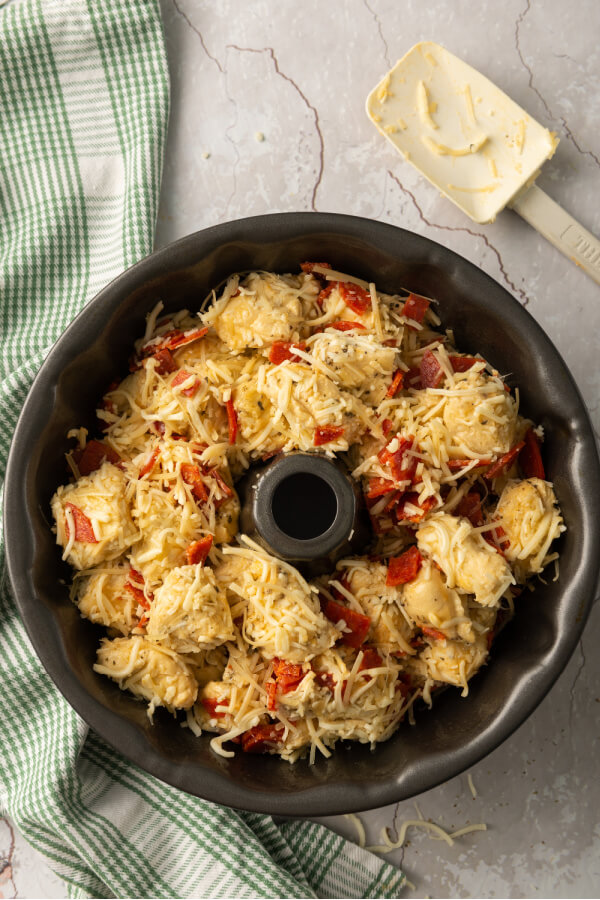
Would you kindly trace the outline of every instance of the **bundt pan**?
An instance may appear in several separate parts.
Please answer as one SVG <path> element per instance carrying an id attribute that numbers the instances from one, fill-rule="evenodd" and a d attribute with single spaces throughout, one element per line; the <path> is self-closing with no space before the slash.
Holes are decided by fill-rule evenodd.
<path id="1" fill-rule="evenodd" d="M 190 793 L 228 806 L 280 815 L 313 816 L 363 810 L 411 797 L 462 772 L 504 741 L 538 705 L 565 666 L 576 645 L 594 596 L 600 560 L 600 479 L 598 456 L 589 419 L 574 381 L 552 343 L 530 315 L 505 290 L 473 264 L 426 238 L 379 222 L 333 214 L 293 213 L 255 217 L 211 227 L 159 250 L 118 277 L 87 305 L 53 348 L 35 380 L 16 429 L 7 472 L 5 507 L 5 532 L 10 575 L 20 612 L 34 647 L 52 679 L 78 713 L 112 746 L 155 776 Z M 82 618 L 68 598 L 69 571 L 51 534 L 50 497 L 65 477 L 66 432 L 79 423 L 93 428 L 95 404 L 113 378 L 125 374 L 133 340 L 143 332 L 145 315 L 160 298 L 168 311 L 197 307 L 210 290 L 232 273 L 255 268 L 294 273 L 303 260 L 327 260 L 335 267 L 375 282 L 385 292 L 405 288 L 438 299 L 443 326 L 453 328 L 460 351 L 479 352 L 520 388 L 523 412 L 545 427 L 544 455 L 548 476 L 554 483 L 568 529 L 560 542 L 560 580 L 537 585 L 519 598 L 516 616 L 495 641 L 489 664 L 472 680 L 467 700 L 454 688 L 437 696 L 432 711 L 419 709 L 415 727 L 404 723 L 390 740 L 372 750 L 362 745 L 339 745 L 330 758 L 292 765 L 270 756 L 237 755 L 229 760 L 211 753 L 208 736 L 198 739 L 162 709 L 151 726 L 144 705 L 92 671 L 101 630 Z"/>

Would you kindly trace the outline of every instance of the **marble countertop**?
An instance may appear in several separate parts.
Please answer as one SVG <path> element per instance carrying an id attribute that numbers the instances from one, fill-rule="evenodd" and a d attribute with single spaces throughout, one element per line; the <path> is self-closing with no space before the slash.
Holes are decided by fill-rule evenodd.
<path id="1" fill-rule="evenodd" d="M 436 40 L 480 70 L 561 139 L 556 155 L 545 167 L 537 183 L 593 233 L 600 234 L 600 49 L 600 8 L 596 0 L 507 0 L 502 6 L 488 0 L 431 0 L 427 5 L 409 0 L 355 0 L 326 4 L 313 0 L 255 0 L 245 3 L 234 0 L 161 0 L 172 79 L 172 110 L 157 234 L 157 246 L 214 223 L 265 212 L 311 210 L 350 213 L 396 224 L 429 237 L 468 258 L 507 288 L 541 323 L 568 363 L 588 405 L 597 433 L 600 428 L 598 342 L 589 336 L 600 333 L 600 288 L 512 212 L 502 212 L 493 225 L 476 226 L 426 182 L 377 133 L 364 114 L 365 96 L 394 62 L 418 40 Z M 421 815 L 451 829 L 483 821 L 489 829 L 459 838 L 452 847 L 413 829 L 405 846 L 387 858 L 402 867 L 415 888 L 407 897 L 597 897 L 600 883 L 600 779 L 598 773 L 600 734 L 600 658 L 596 646 L 600 612 L 596 604 L 583 637 L 563 675 L 537 710 L 507 742 L 465 774 L 412 800 L 362 814 L 369 843 L 380 843 L 380 829 Z M 66 888 L 6 820 L 0 820 L 0 897 L 67 897 Z M 334 829 L 355 839 L 354 824 L 342 816 L 325 820 Z"/>

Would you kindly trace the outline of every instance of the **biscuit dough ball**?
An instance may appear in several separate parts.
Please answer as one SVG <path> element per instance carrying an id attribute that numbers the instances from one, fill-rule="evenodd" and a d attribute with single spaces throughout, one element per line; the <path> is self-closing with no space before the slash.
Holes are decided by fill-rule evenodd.
<path id="1" fill-rule="evenodd" d="M 57 543 L 63 547 L 63 557 L 75 568 L 81 570 L 95 567 L 103 562 L 117 558 L 138 538 L 138 531 L 131 518 L 130 505 L 126 497 L 128 483 L 125 474 L 113 464 L 105 461 L 99 469 L 69 485 L 59 487 L 51 502 L 52 511 L 56 523 Z"/>
<path id="2" fill-rule="evenodd" d="M 99 572 L 77 579 L 74 584 L 74 599 L 82 615 L 94 623 L 119 631 L 123 636 L 127 636 L 138 623 L 136 612 L 138 604 L 133 594 L 127 587 L 130 567 L 127 563 L 104 568 Z"/>
<path id="3" fill-rule="evenodd" d="M 345 389 L 367 388 L 379 376 L 386 376 L 389 380 L 395 367 L 396 348 L 383 346 L 373 337 L 354 332 L 342 332 L 335 330 L 328 330 L 315 337 L 310 346 L 312 355 L 334 373 L 336 384 Z"/>
<path id="4" fill-rule="evenodd" d="M 260 348 L 268 346 L 276 341 L 289 341 L 303 322 L 303 307 L 298 294 L 304 278 L 292 276 L 277 276 L 264 273 L 251 273 L 239 283 L 237 294 L 229 298 L 223 306 L 217 301 L 213 317 L 210 310 L 204 320 L 212 321 L 218 336 L 231 350 L 242 351 L 248 348 Z"/>
<path id="5" fill-rule="evenodd" d="M 182 566 L 171 570 L 156 592 L 148 614 L 147 633 L 149 639 L 162 643 L 179 653 L 192 653 L 201 649 L 210 649 L 235 638 L 231 613 L 224 592 L 217 587 L 212 569 L 198 565 Z"/>
<path id="6" fill-rule="evenodd" d="M 189 667 L 181 657 L 141 636 L 103 640 L 97 652 L 97 662 L 94 666 L 94 671 L 110 678 L 118 683 L 121 689 L 130 691 L 136 696 L 148 701 L 151 713 L 156 706 L 163 706 L 172 712 L 176 709 L 189 709 L 195 702 L 198 690 L 197 683 Z"/>
<path id="7" fill-rule="evenodd" d="M 436 682 L 444 683 L 463 687 L 462 696 L 468 696 L 468 681 L 481 667 L 486 662 L 488 654 L 486 637 L 477 637 L 473 643 L 465 643 L 461 641 L 435 641 L 425 648 L 420 655 L 421 662 L 425 665 L 427 677 Z"/>
<path id="8" fill-rule="evenodd" d="M 456 588 L 462 592 L 475 595 L 475 600 L 483 606 L 498 606 L 500 598 L 509 585 L 514 583 L 514 576 L 506 560 L 476 532 L 468 520 L 444 513 L 437 513 L 429 516 L 423 525 L 417 530 L 417 540 L 419 549 L 434 560 L 444 573 L 449 588 Z"/>
<path id="9" fill-rule="evenodd" d="M 524 581 L 530 575 L 541 572 L 551 543 L 564 529 L 564 523 L 559 511 L 555 494 L 551 484 L 538 478 L 531 478 L 523 481 L 509 481 L 504 488 L 497 506 L 495 518 L 499 518 L 509 544 L 505 551 L 505 555 L 514 565 L 520 581 Z"/>
<path id="10" fill-rule="evenodd" d="M 449 588 L 439 570 L 427 560 L 415 578 L 404 586 L 403 601 L 404 610 L 417 627 L 433 628 L 444 632 L 448 638 L 459 638 L 471 642 L 476 638 L 462 599 L 456 590 Z"/>
<path id="11" fill-rule="evenodd" d="M 456 384 L 455 390 L 459 392 L 457 396 L 450 396 L 445 405 L 443 417 L 451 437 L 452 442 L 457 451 L 457 455 L 486 458 L 503 455 L 514 445 L 517 423 L 517 411 L 515 402 L 497 379 L 477 375 Z"/>
<path id="12" fill-rule="evenodd" d="M 338 636 L 338 632 L 321 612 L 317 596 L 296 570 L 265 554 L 264 558 L 247 558 L 232 552 L 225 555 L 225 562 L 215 568 L 215 574 L 218 584 L 228 583 L 228 596 L 238 604 L 242 601 L 244 618 L 243 633 L 250 646 L 258 648 L 265 659 L 279 658 L 292 663 L 305 662 L 332 645 Z M 230 555 L 242 559 L 244 564 L 231 564 L 226 558 Z"/>
<path id="13" fill-rule="evenodd" d="M 359 439 L 365 428 L 366 411 L 360 400 L 348 392 L 341 390 L 329 377 L 314 370 L 309 364 L 288 363 L 271 367 L 266 373 L 264 391 L 283 424 L 278 426 L 284 430 L 293 446 L 302 450 L 315 449 L 315 429 L 331 426 L 342 427 L 343 433 L 322 447 L 342 452 Z"/>
<path id="14" fill-rule="evenodd" d="M 389 652 L 399 651 L 410 654 L 415 652 L 409 643 L 414 633 L 414 629 L 408 621 L 402 610 L 403 591 L 401 586 L 388 586 L 386 582 L 388 569 L 386 565 L 365 559 L 360 567 L 356 566 L 349 567 L 344 573 L 349 589 L 364 612 L 371 620 L 371 626 L 366 641 L 385 648 Z"/>

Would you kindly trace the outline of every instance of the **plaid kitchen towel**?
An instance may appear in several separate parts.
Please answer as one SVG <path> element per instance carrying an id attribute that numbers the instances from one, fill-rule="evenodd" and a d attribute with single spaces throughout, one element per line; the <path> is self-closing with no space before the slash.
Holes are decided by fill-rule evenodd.
<path id="1" fill-rule="evenodd" d="M 83 305 L 114 276 L 151 251 L 168 114 L 169 85 L 157 0 L 15 0 L 0 9 L 0 366 L 0 474 L 4 472 L 11 434 L 29 386 L 51 345 Z M 267 816 L 236 812 L 196 799 L 160 782 L 124 759 L 89 730 L 58 692 L 39 663 L 17 615 L 7 580 L 0 534 L 0 806 L 69 887 L 70 896 L 119 897 L 397 897 L 404 880 L 401 872 L 315 823 L 293 822 L 278 826 Z"/>

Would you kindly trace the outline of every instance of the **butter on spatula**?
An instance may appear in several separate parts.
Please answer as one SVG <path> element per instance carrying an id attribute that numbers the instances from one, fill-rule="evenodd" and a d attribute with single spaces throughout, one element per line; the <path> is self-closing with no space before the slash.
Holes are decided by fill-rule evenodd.
<path id="1" fill-rule="evenodd" d="M 511 206 L 570 258 L 600 283 L 600 242 L 534 184 L 542 164 L 554 154 L 558 141 L 555 134 L 542 126 L 483 75 L 434 42 L 423 42 L 414 46 L 391 70 L 367 97 L 367 115 L 378 129 L 417 170 L 473 220 L 480 223 L 490 223 L 505 206 Z"/>

